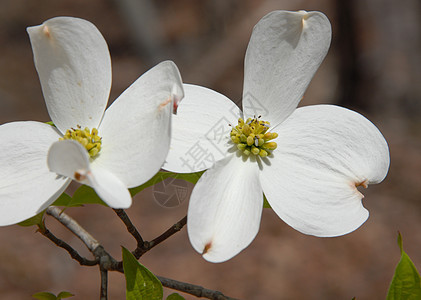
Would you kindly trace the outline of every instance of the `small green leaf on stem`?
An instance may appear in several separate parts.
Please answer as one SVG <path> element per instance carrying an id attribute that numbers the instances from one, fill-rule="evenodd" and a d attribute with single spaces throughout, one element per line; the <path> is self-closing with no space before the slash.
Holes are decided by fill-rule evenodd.
<path id="1" fill-rule="evenodd" d="M 33 226 L 38 226 L 40 230 L 45 230 L 44 219 L 45 210 L 44 210 L 32 217 L 19 223 L 18 224 L 18 225 L 26 227 Z"/>
<path id="2" fill-rule="evenodd" d="M 161 300 L 163 297 L 163 288 L 161 282 L 145 267 L 138 262 L 131 252 L 126 249 L 127 248 L 122 247 L 123 265 L 124 272 L 126 279 L 126 300 Z"/>
<path id="3" fill-rule="evenodd" d="M 172 293 L 174 294 L 170 294 L 166 299 L 167 300 L 185 300 L 185 298 L 177 293 Z"/>
<path id="4" fill-rule="evenodd" d="M 68 292 L 64 291 L 62 292 L 60 292 L 56 297 L 54 294 L 47 292 L 41 292 L 33 294 L 32 297 L 41 300 L 60 300 L 66 298 L 73 297 L 74 295 Z"/>
<path id="5" fill-rule="evenodd" d="M 401 253 L 401 258 L 395 270 L 394 276 L 390 285 L 387 297 L 387 300 L 412 300 L 421 299 L 421 279 L 419 274 L 416 268 L 411 260 L 407 254 L 403 251 L 402 238 L 400 233 L 398 233 L 398 243 Z"/>
<path id="6" fill-rule="evenodd" d="M 63 291 L 61 292 L 57 295 L 57 299 L 62 299 L 72 297 L 76 295 L 70 293 L 70 292 Z"/>
<path id="7" fill-rule="evenodd" d="M 33 298 L 41 300 L 57 300 L 57 298 L 54 294 L 47 292 L 40 292 L 32 295 Z"/>

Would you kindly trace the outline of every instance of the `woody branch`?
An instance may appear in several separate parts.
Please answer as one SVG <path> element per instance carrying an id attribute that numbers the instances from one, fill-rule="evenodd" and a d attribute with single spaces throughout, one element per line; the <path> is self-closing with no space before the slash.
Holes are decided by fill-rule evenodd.
<path id="1" fill-rule="evenodd" d="M 96 260 L 89 260 L 80 256 L 76 250 L 66 243 L 53 235 L 46 227 L 44 231 L 40 230 L 43 235 L 50 239 L 53 243 L 67 251 L 73 259 L 77 260 L 80 264 L 88 266 L 99 265 L 101 277 L 101 282 L 100 299 L 103 300 L 107 299 L 108 271 L 116 271 L 124 273 L 122 262 L 114 259 L 94 237 L 90 234 L 79 224 L 72 218 L 57 207 L 52 206 L 47 209 L 47 214 L 53 217 L 72 232 L 76 236 L 78 237 L 94 256 Z M 180 291 L 198 297 L 203 297 L 208 299 L 221 300 L 235 300 L 235 298 L 229 297 L 218 291 L 211 290 L 197 285 L 191 284 L 160 276 L 157 277 L 164 287 Z M 161 235 L 149 242 L 143 242 L 143 246 L 141 255 L 182 229 L 186 222 L 188 217 L 184 217 Z M 139 246 L 139 241 L 143 241 L 139 233 L 128 217 L 124 210 L 118 210 L 117 214 L 123 221 L 131 234 L 135 237 Z"/>

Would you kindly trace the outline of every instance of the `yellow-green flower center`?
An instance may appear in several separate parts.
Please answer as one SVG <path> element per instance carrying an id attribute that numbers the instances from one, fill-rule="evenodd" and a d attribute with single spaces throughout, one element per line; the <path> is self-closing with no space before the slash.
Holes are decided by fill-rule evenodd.
<path id="1" fill-rule="evenodd" d="M 255 155 L 259 155 L 261 157 L 265 157 L 271 154 L 271 151 L 275 150 L 278 145 L 274 142 L 269 142 L 269 141 L 278 137 L 278 134 L 273 132 L 267 132 L 270 126 L 269 122 L 260 120 L 259 118 L 248 118 L 245 123 L 242 118 L 239 118 L 237 126 L 232 129 L 230 134 L 232 142 L 236 144 L 238 149 L 248 156 L 251 154 Z"/>
<path id="2" fill-rule="evenodd" d="M 82 129 L 78 124 L 77 129 L 72 128 L 69 130 L 67 130 L 65 134 L 60 140 L 68 140 L 70 139 L 75 140 L 82 144 L 88 152 L 91 158 L 95 157 L 101 149 L 102 139 L 98 134 L 98 130 L 94 127 L 90 132 L 89 128 Z"/>

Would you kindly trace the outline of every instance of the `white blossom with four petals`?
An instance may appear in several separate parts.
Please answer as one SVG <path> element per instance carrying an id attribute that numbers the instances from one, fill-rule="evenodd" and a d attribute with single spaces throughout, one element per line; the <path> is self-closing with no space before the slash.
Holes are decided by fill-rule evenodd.
<path id="1" fill-rule="evenodd" d="M 73 178 L 92 187 L 111 208 L 128 208 L 132 201 L 128 188 L 137 186 L 147 181 L 161 168 L 169 149 L 173 103 L 183 98 L 183 88 L 177 67 L 170 61 L 162 62 L 137 79 L 105 112 L 111 87 L 111 60 L 107 45 L 102 35 L 94 25 L 86 20 L 69 17 L 58 17 L 46 21 L 41 25 L 27 28 L 33 51 L 35 64 L 40 80 L 48 111 L 55 127 L 39 122 L 28 121 L 7 123 L 0 126 L 0 225 L 14 224 L 33 216 L 48 207 L 65 189 Z M 80 143 L 73 140 L 58 141 L 68 129 L 77 127 L 97 128 L 102 139 L 102 149 L 96 157 L 90 158 L 87 151 Z"/>
<path id="2" fill-rule="evenodd" d="M 331 39 L 331 29 L 329 21 L 325 15 L 319 12 L 297 12 L 275 11 L 262 18 L 254 28 L 245 57 L 243 97 L 243 112 L 228 98 L 212 90 L 194 85 L 185 85 L 185 97 L 173 119 L 173 132 L 170 149 L 164 169 L 181 173 L 188 173 L 208 169 L 193 189 L 188 210 L 188 235 L 193 247 L 207 260 L 213 262 L 224 262 L 236 255 L 250 244 L 258 232 L 263 204 L 263 193 L 279 217 L 295 229 L 306 234 L 323 237 L 344 235 L 356 229 L 366 221 L 369 212 L 362 205 L 363 196 L 357 187 L 381 182 L 386 176 L 389 166 L 389 152 L 387 143 L 377 128 L 363 116 L 350 110 L 332 105 L 316 105 L 297 108 L 310 81 L 327 53 Z M 269 131 L 278 133 L 277 148 L 266 158 L 251 155 L 247 157 L 236 149 L 230 139 L 231 124 L 236 125 L 238 117 L 251 118 L 259 115 L 271 124 Z"/>

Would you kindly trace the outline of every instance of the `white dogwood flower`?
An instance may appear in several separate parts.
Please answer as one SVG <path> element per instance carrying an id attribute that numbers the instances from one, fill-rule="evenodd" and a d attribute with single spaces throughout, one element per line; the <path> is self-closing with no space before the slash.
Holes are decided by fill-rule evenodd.
<path id="1" fill-rule="evenodd" d="M 185 85 L 186 96 L 178 108 L 178 113 L 173 119 L 173 132 L 170 149 L 164 169 L 181 173 L 194 172 L 207 169 L 194 188 L 190 200 L 188 211 L 188 235 L 193 246 L 207 261 L 222 262 L 236 255 L 250 244 L 258 232 L 263 204 L 263 193 L 279 217 L 295 229 L 306 234 L 323 237 L 344 235 L 358 228 L 368 217 L 368 212 L 362 205 L 363 196 L 356 187 L 381 182 L 386 176 L 389 166 L 389 150 L 385 140 L 377 128 L 363 116 L 350 110 L 332 105 L 318 105 L 296 108 L 313 76 L 327 53 L 331 38 L 331 29 L 329 21 L 323 13 L 301 11 L 297 12 L 275 11 L 262 18 L 254 29 L 246 52 L 243 97 L 243 112 L 228 98 L 210 89 L 193 85 Z"/>
<path id="2" fill-rule="evenodd" d="M 33 216 L 47 207 L 63 192 L 72 179 L 91 186 L 110 207 L 127 209 L 131 204 L 131 197 L 128 188 L 137 186 L 147 181 L 160 169 L 168 152 L 170 141 L 171 117 L 173 103 L 184 97 L 180 75 L 175 64 L 169 61 L 161 63 L 137 79 L 105 112 L 111 87 L 111 61 L 107 44 L 98 29 L 88 21 L 70 17 L 58 17 L 46 21 L 41 25 L 28 28 L 36 67 L 49 114 L 56 127 L 34 121 L 6 123 L 0 127 L 0 225 L 14 224 Z"/>

